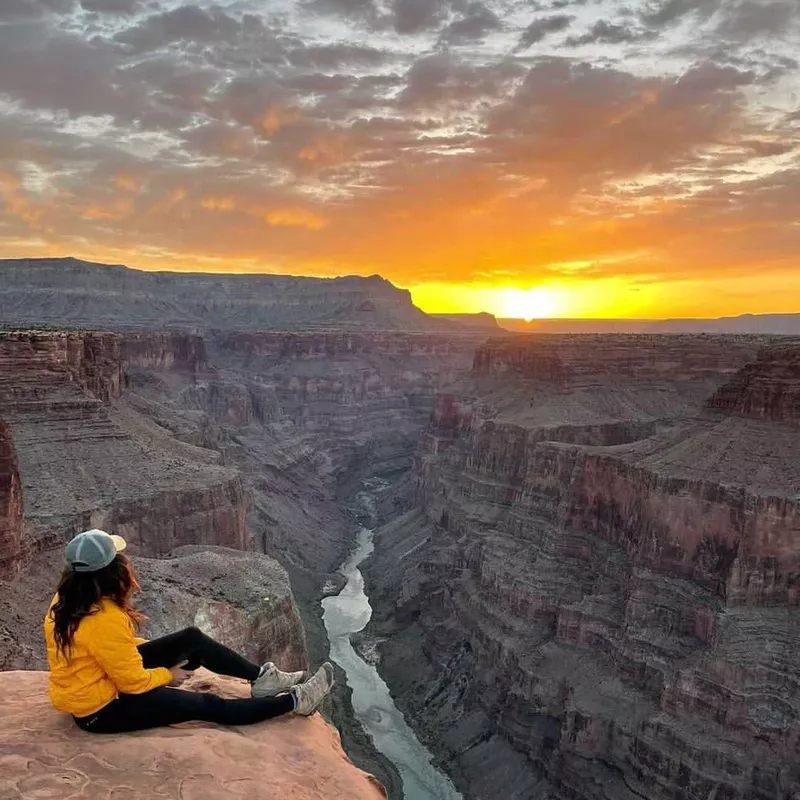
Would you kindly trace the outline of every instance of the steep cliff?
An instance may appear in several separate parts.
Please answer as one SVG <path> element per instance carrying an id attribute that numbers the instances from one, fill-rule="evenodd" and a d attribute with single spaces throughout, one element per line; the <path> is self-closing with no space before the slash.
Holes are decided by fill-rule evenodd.
<path id="1" fill-rule="evenodd" d="M 370 776 L 354 767 L 343 752 L 336 731 L 318 714 L 306 719 L 293 715 L 264 723 L 236 728 L 190 723 L 179 728 L 124 735 L 93 737 L 81 732 L 66 715 L 59 714 L 48 705 L 45 673 L 29 672 L 0 673 L 0 737 L 5 745 L 0 754 L 0 796 L 9 800 L 25 800 L 36 797 L 146 800 L 154 797 L 231 799 L 245 797 L 255 800 L 324 800 L 344 797 L 353 800 L 377 800 L 386 796 L 381 786 Z M 248 688 L 243 682 L 218 678 L 201 669 L 186 687 L 193 691 L 211 691 L 235 698 L 245 696 Z"/>
<path id="2" fill-rule="evenodd" d="M 757 360 L 747 365 L 709 399 L 708 407 L 714 410 L 793 424 L 800 424 L 800 342 L 795 341 L 791 344 L 776 345 L 762 350 Z"/>
<path id="3" fill-rule="evenodd" d="M 22 331 L 0 331 L 0 407 L 13 410 L 25 410 L 29 405 L 83 390 L 94 398 L 106 401 L 120 396 L 123 367 L 120 337 L 109 333 Z"/>
<path id="4" fill-rule="evenodd" d="M 15 565 L 9 554 L 19 552 L 22 535 L 23 511 L 22 494 L 17 459 L 10 431 L 6 423 L 0 420 L 0 578 L 8 576 L 13 572 Z"/>
<path id="5" fill-rule="evenodd" d="M 251 275 L 145 272 L 118 266 L 106 266 L 69 258 L 0 260 L 0 323 L 28 326 L 43 324 L 106 330 L 135 329 L 180 329 L 194 332 L 216 328 L 231 330 L 303 330 L 316 327 L 430 331 L 448 324 L 432 320 L 412 304 L 409 292 L 397 288 L 379 276 L 324 279 L 262 274 Z"/>
<path id="6" fill-rule="evenodd" d="M 178 441 L 123 399 L 126 370 L 132 365 L 163 369 L 194 370 L 204 362 L 202 340 L 171 335 L 126 336 L 106 333 L 29 332 L 0 333 L 0 405 L 16 446 L 19 474 L 25 499 L 25 524 L 23 534 L 4 543 L 0 559 L 13 569 L 38 552 L 58 544 L 79 530 L 90 527 L 113 527 L 130 539 L 133 552 L 159 556 L 182 544 L 212 544 L 243 548 L 249 546 L 246 518 L 252 498 L 239 473 L 219 466 L 220 454 Z"/>
<path id="7" fill-rule="evenodd" d="M 208 368 L 205 341 L 202 336 L 187 333 L 152 331 L 141 333 L 128 332 L 120 336 L 122 362 L 125 369 L 136 368 L 162 371 L 169 370 L 179 370 L 194 373 L 203 372 Z"/>
<path id="8" fill-rule="evenodd" d="M 415 467 L 416 508 L 376 534 L 377 554 L 366 573 L 377 614 L 371 633 L 379 640 L 380 667 L 400 705 L 470 798 L 672 798 L 681 796 L 784 797 L 800 790 L 800 586 L 800 497 L 800 436 L 794 427 L 767 421 L 712 417 L 702 410 L 707 398 L 753 357 L 760 342 L 650 337 L 643 352 L 642 339 L 585 339 L 492 343 L 476 354 L 474 379 L 439 399 Z"/>

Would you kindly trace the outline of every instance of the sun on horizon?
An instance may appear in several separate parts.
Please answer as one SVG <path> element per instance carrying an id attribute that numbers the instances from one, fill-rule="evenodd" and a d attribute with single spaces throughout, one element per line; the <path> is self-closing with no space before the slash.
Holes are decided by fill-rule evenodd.
<path id="1" fill-rule="evenodd" d="M 555 291 L 544 288 L 533 288 L 528 290 L 514 289 L 505 289 L 500 292 L 500 304 L 503 318 L 517 318 L 529 321 L 536 319 L 545 319 L 558 317 L 561 311 L 562 302 Z"/>

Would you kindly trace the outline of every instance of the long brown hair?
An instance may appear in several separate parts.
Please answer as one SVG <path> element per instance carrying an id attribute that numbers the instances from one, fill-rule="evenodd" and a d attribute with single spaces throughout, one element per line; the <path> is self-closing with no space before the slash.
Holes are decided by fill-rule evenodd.
<path id="1" fill-rule="evenodd" d="M 66 656 L 81 620 L 98 611 L 103 598 L 110 599 L 126 612 L 137 626 L 145 617 L 132 605 L 132 596 L 140 589 L 132 563 L 124 554 L 118 553 L 113 561 L 105 568 L 92 572 L 77 572 L 68 567 L 64 570 L 58 588 L 58 598 L 52 609 L 52 617 L 54 621 L 54 636 L 57 648 Z"/>

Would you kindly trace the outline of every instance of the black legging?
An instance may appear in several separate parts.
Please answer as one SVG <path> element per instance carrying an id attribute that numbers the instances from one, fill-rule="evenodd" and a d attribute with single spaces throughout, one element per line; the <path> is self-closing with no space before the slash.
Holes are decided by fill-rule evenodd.
<path id="1" fill-rule="evenodd" d="M 212 694 L 191 692 L 175 688 L 163 687 L 139 694 L 122 694 L 94 714 L 75 719 L 76 724 L 86 731 L 98 733 L 115 733 L 153 728 L 190 721 L 205 721 L 228 725 L 248 725 L 291 712 L 294 708 L 294 697 L 288 693 L 279 696 L 242 699 L 225 699 Z M 145 668 L 165 667 L 170 668 L 186 661 L 185 669 L 194 669 L 203 666 L 216 673 L 253 681 L 258 676 L 260 668 L 204 634 L 198 628 L 189 628 L 138 646 Z"/>

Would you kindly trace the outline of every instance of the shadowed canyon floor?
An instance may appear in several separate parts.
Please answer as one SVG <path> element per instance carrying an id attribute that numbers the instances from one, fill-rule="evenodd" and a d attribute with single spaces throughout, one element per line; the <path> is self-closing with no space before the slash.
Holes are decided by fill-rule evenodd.
<path id="1" fill-rule="evenodd" d="M 755 337 L 655 336 L 511 337 L 483 343 L 483 332 L 262 331 L 229 329 L 194 333 L 28 331 L 0 334 L 0 667 L 38 670 L 44 665 L 39 626 L 60 565 L 59 547 L 77 530 L 99 524 L 128 537 L 142 573 L 151 635 L 194 623 L 261 661 L 269 654 L 288 668 L 300 661 L 316 663 L 329 652 L 318 601 L 344 583 L 335 573 L 353 544 L 361 512 L 354 500 L 365 479 L 380 476 L 387 483 L 376 497 L 376 554 L 364 569 L 375 617 L 361 646 L 380 653 L 379 669 L 407 720 L 468 799 L 681 797 L 786 798 L 798 791 L 798 731 L 800 426 L 796 340 Z M 342 675 L 330 712 L 350 755 L 398 796 L 399 779 L 356 722 Z"/>

